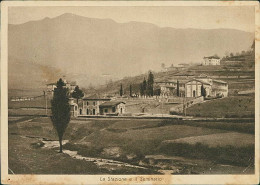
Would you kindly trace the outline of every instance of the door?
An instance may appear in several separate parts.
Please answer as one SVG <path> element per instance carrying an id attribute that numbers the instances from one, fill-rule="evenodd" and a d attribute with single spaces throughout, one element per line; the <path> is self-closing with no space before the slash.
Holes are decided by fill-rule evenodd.
<path id="1" fill-rule="evenodd" d="M 120 109 L 120 114 L 124 113 L 123 112 L 123 109 L 121 107 Z"/>
<path id="2" fill-rule="evenodd" d="M 95 115 L 95 109 L 93 109 L 93 115 Z"/>
<path id="3" fill-rule="evenodd" d="M 197 96 L 196 95 L 196 91 L 194 89 L 193 91 L 193 97 Z"/>
<path id="4" fill-rule="evenodd" d="M 80 109 L 80 115 L 82 115 L 82 109 Z"/>

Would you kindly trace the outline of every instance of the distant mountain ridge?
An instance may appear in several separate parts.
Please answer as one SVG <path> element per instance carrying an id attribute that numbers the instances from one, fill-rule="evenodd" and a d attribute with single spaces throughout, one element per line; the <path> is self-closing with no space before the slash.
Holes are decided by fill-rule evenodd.
<path id="1" fill-rule="evenodd" d="M 242 31 L 229 29 L 214 29 L 210 30 L 198 29 L 178 29 L 167 27 L 160 27 L 150 23 L 136 22 L 118 23 L 111 19 L 105 19 L 89 18 L 68 13 L 52 18 L 47 18 L 37 21 L 32 21 L 17 25 L 9 25 L 9 33 L 8 37 L 9 51 L 9 76 L 13 76 L 9 80 L 9 88 L 23 87 L 32 88 L 37 86 L 40 82 L 42 86 L 47 82 L 56 80 L 56 76 L 63 74 L 67 74 L 72 80 L 76 80 L 82 86 L 101 84 L 111 79 L 120 79 L 126 76 L 134 76 L 145 72 L 150 69 L 159 71 L 162 62 L 167 65 L 181 63 L 196 62 L 200 62 L 204 56 L 217 54 L 221 56 L 226 52 L 239 52 L 243 50 L 247 50 L 251 46 L 255 34 Z M 28 68 L 30 69 L 33 65 L 36 72 L 32 74 L 24 72 Z M 60 71 L 56 75 L 47 75 L 53 73 L 53 71 Z M 19 75 L 23 80 L 18 83 L 15 79 L 19 79 Z M 20 66 L 20 70 L 15 70 L 18 62 Z"/>

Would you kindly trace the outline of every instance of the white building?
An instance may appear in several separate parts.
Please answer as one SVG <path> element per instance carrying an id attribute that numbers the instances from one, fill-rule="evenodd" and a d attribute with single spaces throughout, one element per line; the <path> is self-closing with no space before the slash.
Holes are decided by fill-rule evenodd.
<path id="1" fill-rule="evenodd" d="M 65 79 L 64 82 L 65 86 L 64 87 L 69 89 L 69 92 L 72 93 L 75 89 L 76 85 L 77 87 L 76 82 L 67 82 Z M 54 90 L 57 86 L 57 83 L 48 83 L 50 84 L 46 84 L 47 88 L 47 93 L 53 95 L 54 91 Z"/>
<path id="2" fill-rule="evenodd" d="M 202 62 L 202 65 L 220 65 L 220 58 L 215 56 L 211 56 L 210 57 L 206 57 L 202 58 L 205 60 Z"/>

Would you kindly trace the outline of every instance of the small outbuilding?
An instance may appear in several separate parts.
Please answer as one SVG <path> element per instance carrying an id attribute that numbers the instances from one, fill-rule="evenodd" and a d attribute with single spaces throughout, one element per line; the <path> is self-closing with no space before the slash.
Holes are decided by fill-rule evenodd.
<path id="1" fill-rule="evenodd" d="M 126 112 L 125 103 L 126 102 L 118 101 L 108 101 L 110 102 L 105 102 L 99 105 L 100 110 L 100 114 L 103 115 L 121 115 L 125 113 Z"/>

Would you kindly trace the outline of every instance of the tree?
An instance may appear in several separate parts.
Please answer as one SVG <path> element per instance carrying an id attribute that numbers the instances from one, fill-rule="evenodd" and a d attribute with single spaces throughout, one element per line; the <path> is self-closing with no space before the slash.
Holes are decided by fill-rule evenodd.
<path id="1" fill-rule="evenodd" d="M 163 70 L 165 68 L 165 64 L 163 63 L 161 63 L 161 66 Z"/>
<path id="2" fill-rule="evenodd" d="M 123 87 L 121 83 L 120 88 L 120 96 L 123 96 Z"/>
<path id="3" fill-rule="evenodd" d="M 227 51 L 225 51 L 225 57 L 228 58 L 229 54 L 229 52 Z"/>
<path id="4" fill-rule="evenodd" d="M 252 45 L 251 46 L 251 53 L 255 53 L 255 40 L 254 40 Z"/>
<path id="5" fill-rule="evenodd" d="M 78 105 L 78 100 L 84 96 L 84 94 L 82 90 L 78 88 L 80 87 L 78 86 L 77 85 L 72 93 L 72 97 L 77 99 L 77 103 Z"/>
<path id="6" fill-rule="evenodd" d="M 130 97 L 132 97 L 132 86 L 131 83 L 129 88 L 130 90 L 129 89 L 130 92 Z"/>
<path id="7" fill-rule="evenodd" d="M 153 88 L 154 80 L 154 76 L 151 71 L 149 71 L 147 83 L 147 95 L 149 96 L 153 96 Z"/>
<path id="8" fill-rule="evenodd" d="M 206 95 L 206 91 L 202 83 L 201 90 L 201 96 L 205 97 Z"/>
<path id="9" fill-rule="evenodd" d="M 146 96 L 147 94 L 147 82 L 145 78 L 144 77 L 143 83 L 143 87 L 142 85 L 143 91 L 143 95 Z"/>
<path id="10" fill-rule="evenodd" d="M 70 110 L 69 97 L 69 93 L 68 89 L 64 87 L 66 85 L 65 84 L 62 79 L 59 79 L 58 83 L 57 81 L 57 88 L 54 89 L 54 94 L 53 98 L 51 102 L 51 112 L 52 110 L 51 120 L 53 124 L 54 128 L 55 128 L 59 138 L 60 150 L 59 152 L 62 153 L 62 139 L 66 129 L 70 121 Z"/>
<path id="11" fill-rule="evenodd" d="M 216 54 L 215 53 L 214 57 L 218 58 L 220 57 Z"/>
<path id="12" fill-rule="evenodd" d="M 254 50 L 255 50 L 255 40 L 254 40 L 251 46 L 251 49 Z"/>
<path id="13" fill-rule="evenodd" d="M 177 79 L 177 96 L 179 97 L 180 96 L 179 87 L 179 81 Z"/>
<path id="14" fill-rule="evenodd" d="M 144 96 L 144 94 L 143 83 L 141 83 L 140 86 L 140 96 Z"/>

